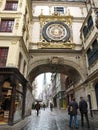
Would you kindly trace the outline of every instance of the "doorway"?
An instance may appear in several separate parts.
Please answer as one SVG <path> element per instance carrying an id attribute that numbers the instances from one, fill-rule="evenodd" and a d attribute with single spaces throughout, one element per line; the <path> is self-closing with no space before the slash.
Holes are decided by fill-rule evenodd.
<path id="1" fill-rule="evenodd" d="M 95 92 L 96 96 L 97 106 L 98 108 L 98 82 L 95 86 Z"/>

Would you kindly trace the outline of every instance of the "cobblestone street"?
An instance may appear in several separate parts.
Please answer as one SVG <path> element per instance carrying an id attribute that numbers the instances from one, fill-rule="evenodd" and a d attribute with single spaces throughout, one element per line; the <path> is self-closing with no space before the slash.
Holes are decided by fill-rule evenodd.
<path id="1" fill-rule="evenodd" d="M 42 108 L 40 111 L 39 116 L 36 115 L 36 111 L 34 110 L 32 110 L 32 115 L 27 117 L 23 120 L 16 124 L 12 126 L 4 125 L 6 126 L 0 126 L 0 130 L 75 130 L 75 128 L 74 123 L 72 128 L 69 128 L 69 116 L 65 110 L 61 110 L 55 109 L 52 111 L 51 112 L 49 108 L 48 108 L 44 110 Z M 78 116 L 79 122 L 79 129 L 77 130 L 98 130 L 98 120 L 96 123 L 95 121 L 92 117 L 92 120 L 90 117 L 90 128 L 87 128 L 86 124 L 86 122 L 84 127 L 81 127 L 80 118 L 80 116 Z"/>
<path id="2" fill-rule="evenodd" d="M 32 111 L 32 115 L 33 116 L 29 117 L 29 121 L 27 125 L 26 125 L 20 130 L 72 130 L 70 129 L 75 130 L 75 128 L 73 124 L 73 128 L 69 128 L 68 124 L 70 123 L 68 123 L 69 119 L 69 115 L 64 111 L 66 110 L 59 110 L 55 109 L 51 112 L 49 108 L 47 108 L 44 112 L 43 108 L 40 112 L 40 113 L 38 117 L 36 115 L 36 111 L 34 110 Z M 80 117 L 78 117 L 79 121 L 79 130 L 98 130 L 97 126 L 95 129 L 94 123 L 91 120 L 90 123 L 91 124 L 90 128 L 87 128 L 85 123 L 85 126 L 82 128 L 81 129 L 80 122 Z"/>

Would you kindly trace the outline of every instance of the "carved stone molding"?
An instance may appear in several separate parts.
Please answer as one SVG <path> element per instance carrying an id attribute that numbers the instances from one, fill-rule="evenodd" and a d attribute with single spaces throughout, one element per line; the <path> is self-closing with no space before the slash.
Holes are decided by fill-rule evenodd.
<path id="1" fill-rule="evenodd" d="M 16 19 L 15 29 L 17 30 L 19 26 L 19 19 Z"/>
<path id="2" fill-rule="evenodd" d="M 12 46 L 13 45 L 17 44 L 17 40 L 12 40 L 14 41 L 11 41 Z"/>
<path id="3" fill-rule="evenodd" d="M 53 64 L 57 64 L 65 62 L 64 61 L 64 59 L 59 57 L 50 57 L 49 59 L 49 63 Z"/>

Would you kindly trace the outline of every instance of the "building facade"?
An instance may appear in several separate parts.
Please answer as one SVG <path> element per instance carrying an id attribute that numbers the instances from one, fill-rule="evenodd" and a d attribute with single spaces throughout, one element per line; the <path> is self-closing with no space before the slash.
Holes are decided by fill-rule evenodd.
<path id="1" fill-rule="evenodd" d="M 66 109 L 67 103 L 66 99 L 67 101 L 65 90 L 65 78 L 66 76 L 62 74 L 58 73 L 53 73 L 51 77 L 52 77 L 52 81 L 51 79 L 52 83 L 52 93 L 53 93 L 52 97 L 53 95 L 54 107 L 57 107 L 59 109 Z"/>
<path id="2" fill-rule="evenodd" d="M 57 73 L 62 73 L 68 76 L 69 79 L 66 80 L 66 94 L 69 100 L 72 97 L 77 97 L 77 102 L 81 94 L 86 98 L 89 104 L 89 110 L 98 110 L 98 4 L 97 0 L 86 0 L 88 1 L 80 0 L 51 0 L 12 0 L 0 0 L 0 103 L 1 107 L 0 111 L 1 117 L 6 123 L 12 124 L 24 118 L 25 116 L 30 115 L 32 103 L 32 97 L 31 93 L 32 89 L 31 85 L 37 75 L 48 72 Z M 6 108 L 5 99 L 10 100 L 11 105 Z M 72 84 L 68 82 L 72 80 Z"/>
<path id="3" fill-rule="evenodd" d="M 28 102 L 29 98 L 32 98 L 31 92 L 30 92 L 32 88 L 27 78 L 27 69 L 29 57 L 28 52 L 29 43 L 28 41 L 29 35 L 27 26 L 30 21 L 30 14 L 28 10 L 30 5 L 31 4 L 28 4 L 26 0 L 12 0 L 14 1 L 8 0 L 0 0 L 0 114 L 1 122 L 7 123 L 11 125 L 24 118 L 25 116 L 30 115 L 31 111 L 31 102 Z"/>

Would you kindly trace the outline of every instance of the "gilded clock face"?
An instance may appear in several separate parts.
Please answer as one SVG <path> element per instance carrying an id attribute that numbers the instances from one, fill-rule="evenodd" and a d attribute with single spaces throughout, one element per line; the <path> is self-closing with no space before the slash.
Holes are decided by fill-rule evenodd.
<path id="1" fill-rule="evenodd" d="M 51 42 L 56 41 L 56 42 L 63 41 L 67 41 L 68 40 L 70 36 L 70 32 L 69 28 L 65 23 L 58 21 L 53 21 L 55 22 L 50 22 L 48 23 L 43 27 L 42 34 L 45 40 L 49 42 L 49 41 L 53 41 Z"/>

